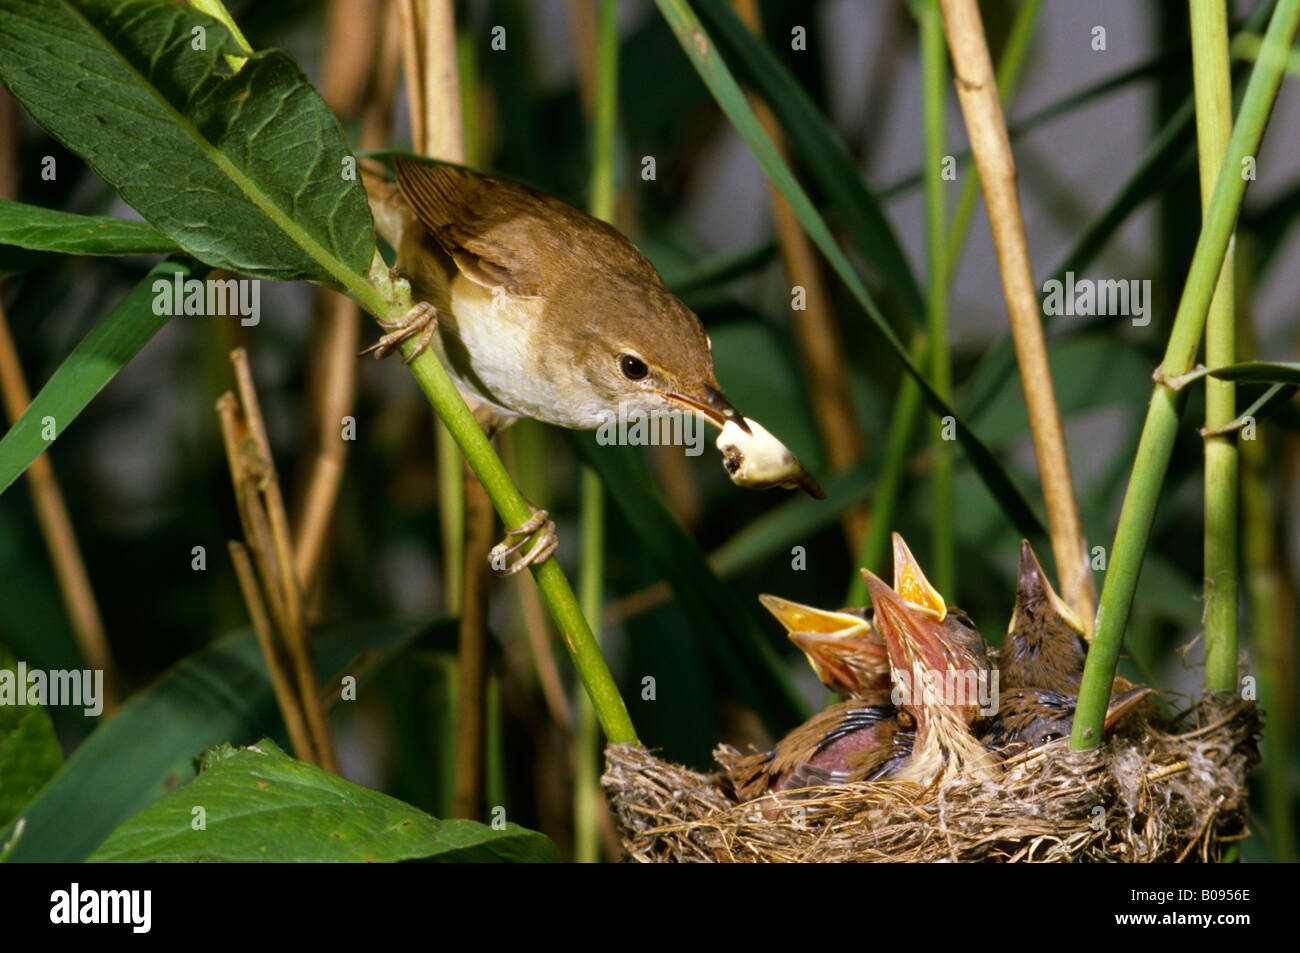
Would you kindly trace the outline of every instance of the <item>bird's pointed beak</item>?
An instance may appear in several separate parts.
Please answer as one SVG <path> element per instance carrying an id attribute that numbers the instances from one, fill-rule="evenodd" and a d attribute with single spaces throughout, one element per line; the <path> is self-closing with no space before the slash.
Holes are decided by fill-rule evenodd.
<path id="1" fill-rule="evenodd" d="M 949 657 L 942 636 L 942 623 L 930 610 L 906 600 L 868 570 L 862 569 L 862 575 L 866 582 L 875 612 L 874 618 L 876 627 L 885 640 L 891 664 L 897 680 L 901 673 L 905 679 L 911 679 L 914 673 L 923 670 L 942 674 L 947 670 Z M 919 691 L 912 691 L 910 703 L 905 701 L 904 706 L 916 713 Z"/>
<path id="2" fill-rule="evenodd" d="M 1017 619 L 1037 606 L 1045 607 L 1042 611 L 1055 613 L 1074 631 L 1083 634 L 1085 629 L 1075 612 L 1054 590 L 1027 540 L 1022 538 L 1018 571 L 1018 580 L 1012 626 L 1016 625 Z"/>
<path id="3" fill-rule="evenodd" d="M 883 667 L 887 658 L 883 641 L 873 634 L 871 623 L 855 614 L 820 609 L 763 593 L 758 599 L 787 631 L 788 637 L 803 651 L 815 673 L 827 685 L 852 692 L 858 692 L 869 688 L 846 662 L 847 657 L 856 654 L 878 658 Z"/>
<path id="4" fill-rule="evenodd" d="M 789 633 L 801 632 L 830 635 L 837 637 L 860 631 L 870 631 L 871 623 L 853 613 L 825 610 L 766 594 L 761 594 L 758 599 Z"/>
<path id="5" fill-rule="evenodd" d="M 676 392 L 661 392 L 661 396 L 686 408 L 721 430 L 729 420 L 733 422 L 748 435 L 751 431 L 743 416 L 716 386 L 706 383 L 697 394 L 689 395 Z"/>
<path id="6" fill-rule="evenodd" d="M 1153 689 L 1149 687 L 1137 688 L 1112 696 L 1108 707 L 1103 726 L 1103 733 L 1108 733 L 1112 730 L 1128 715 L 1135 710 L 1146 697 L 1153 693 Z"/>
<path id="7" fill-rule="evenodd" d="M 893 532 L 892 537 L 894 560 L 894 592 L 916 608 L 933 615 L 940 622 L 946 617 L 947 609 L 945 600 L 935 587 L 928 581 L 915 558 L 899 533 Z"/>

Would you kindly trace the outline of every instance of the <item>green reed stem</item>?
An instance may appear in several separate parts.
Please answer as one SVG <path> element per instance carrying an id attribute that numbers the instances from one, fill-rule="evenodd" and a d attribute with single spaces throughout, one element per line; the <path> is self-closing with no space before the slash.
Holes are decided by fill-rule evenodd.
<path id="1" fill-rule="evenodd" d="M 617 0 L 602 0 L 598 6 L 596 84 L 593 105 L 593 160 L 589 200 L 591 215 L 612 223 L 615 216 L 615 174 L 618 80 Z M 601 759 L 597 729 L 589 699 L 579 697 L 576 709 L 576 744 L 574 791 L 574 859 L 579 862 L 597 862 L 600 858 L 599 810 L 602 796 L 599 781 Z M 583 467 L 580 512 L 582 540 L 579 586 L 583 610 L 599 645 L 603 604 L 605 496 L 602 480 L 591 467 Z"/>
<path id="2" fill-rule="evenodd" d="M 944 180 L 946 101 L 948 86 L 947 51 L 942 20 L 936 0 L 922 0 L 912 6 L 919 25 L 922 84 L 923 152 L 926 243 L 928 264 L 926 309 L 930 358 L 930 379 L 937 393 L 946 401 L 951 399 L 951 362 L 949 344 L 949 271 L 946 239 L 946 184 Z M 944 439 L 948 426 L 942 417 L 932 420 L 931 465 L 931 577 L 938 589 L 952 597 L 955 587 L 955 549 L 952 506 L 953 450 L 951 439 Z"/>
<path id="3" fill-rule="evenodd" d="M 1071 749 L 1084 750 L 1100 745 L 1109 695 L 1161 487 L 1170 459 L 1178 427 L 1181 393 L 1172 389 L 1166 381 L 1192 369 L 1218 278 L 1246 188 L 1245 160 L 1255 155 L 1285 71 L 1287 55 L 1300 24 L 1300 0 L 1279 0 L 1271 19 L 1257 61 L 1252 72 L 1204 220 L 1175 318 L 1158 380 L 1151 399 L 1111 553 L 1071 735 Z"/>
<path id="4" fill-rule="evenodd" d="M 1205 438 L 1204 612 L 1206 659 L 1204 678 L 1207 691 L 1232 694 L 1237 687 L 1238 603 L 1238 495 L 1239 467 L 1236 432 Z M 1226 152 L 1232 124 L 1227 12 L 1224 0 L 1191 0 L 1190 11 L 1201 193 L 1205 207 Z M 1234 254 L 1228 246 L 1206 322 L 1205 360 L 1208 367 L 1234 363 L 1236 334 L 1233 286 Z M 1213 431 L 1231 422 L 1237 413 L 1234 382 L 1206 378 L 1206 430 Z"/>

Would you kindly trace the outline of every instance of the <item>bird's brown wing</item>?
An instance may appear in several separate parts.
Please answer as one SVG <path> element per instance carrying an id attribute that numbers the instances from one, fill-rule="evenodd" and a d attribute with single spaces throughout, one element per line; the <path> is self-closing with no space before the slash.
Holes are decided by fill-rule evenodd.
<path id="1" fill-rule="evenodd" d="M 487 288 L 501 287 L 512 296 L 536 297 L 547 293 L 556 282 L 586 270 L 598 275 L 617 273 L 663 288 L 662 280 L 635 246 L 612 227 L 552 197 L 513 181 L 452 166 L 427 164 L 395 156 L 397 183 L 416 216 L 466 277 Z"/>
<path id="2" fill-rule="evenodd" d="M 772 752 L 760 752 L 744 755 L 728 745 L 721 745 L 714 753 L 714 758 L 724 768 L 719 777 L 724 791 L 728 793 L 739 803 L 751 800 L 767 792 L 772 777 L 771 772 Z"/>

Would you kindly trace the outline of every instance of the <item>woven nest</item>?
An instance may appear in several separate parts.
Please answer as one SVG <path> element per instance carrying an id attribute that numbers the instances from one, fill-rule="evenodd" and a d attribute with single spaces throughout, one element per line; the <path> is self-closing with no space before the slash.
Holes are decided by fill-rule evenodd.
<path id="1" fill-rule="evenodd" d="M 1259 713 L 1254 702 L 1223 703 L 1206 700 L 1173 722 L 1157 723 L 1135 716 L 1100 749 L 1070 753 L 1065 738 L 1006 761 L 997 782 L 958 780 L 924 790 L 906 782 L 886 781 L 814 788 L 738 805 L 725 791 L 718 774 L 708 775 L 660 760 L 638 745 L 608 745 L 603 783 L 629 859 L 645 862 L 1045 861 L 1092 862 L 1217 861 L 1229 844 L 1245 836 L 1246 774 L 1258 759 Z M 723 745 L 714 754 L 724 769 L 741 754 Z"/>

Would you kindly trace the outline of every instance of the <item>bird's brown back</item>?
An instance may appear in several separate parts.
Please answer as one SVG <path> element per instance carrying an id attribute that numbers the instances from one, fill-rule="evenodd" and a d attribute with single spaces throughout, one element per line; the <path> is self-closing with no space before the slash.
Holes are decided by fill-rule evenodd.
<path id="1" fill-rule="evenodd" d="M 665 289 L 658 273 L 634 245 L 613 227 L 553 197 L 513 181 L 452 166 L 425 164 L 397 156 L 394 160 L 398 185 L 415 215 L 466 276 L 488 287 L 500 286 L 513 295 L 533 297 L 550 293 L 560 282 L 584 273 Z"/>

